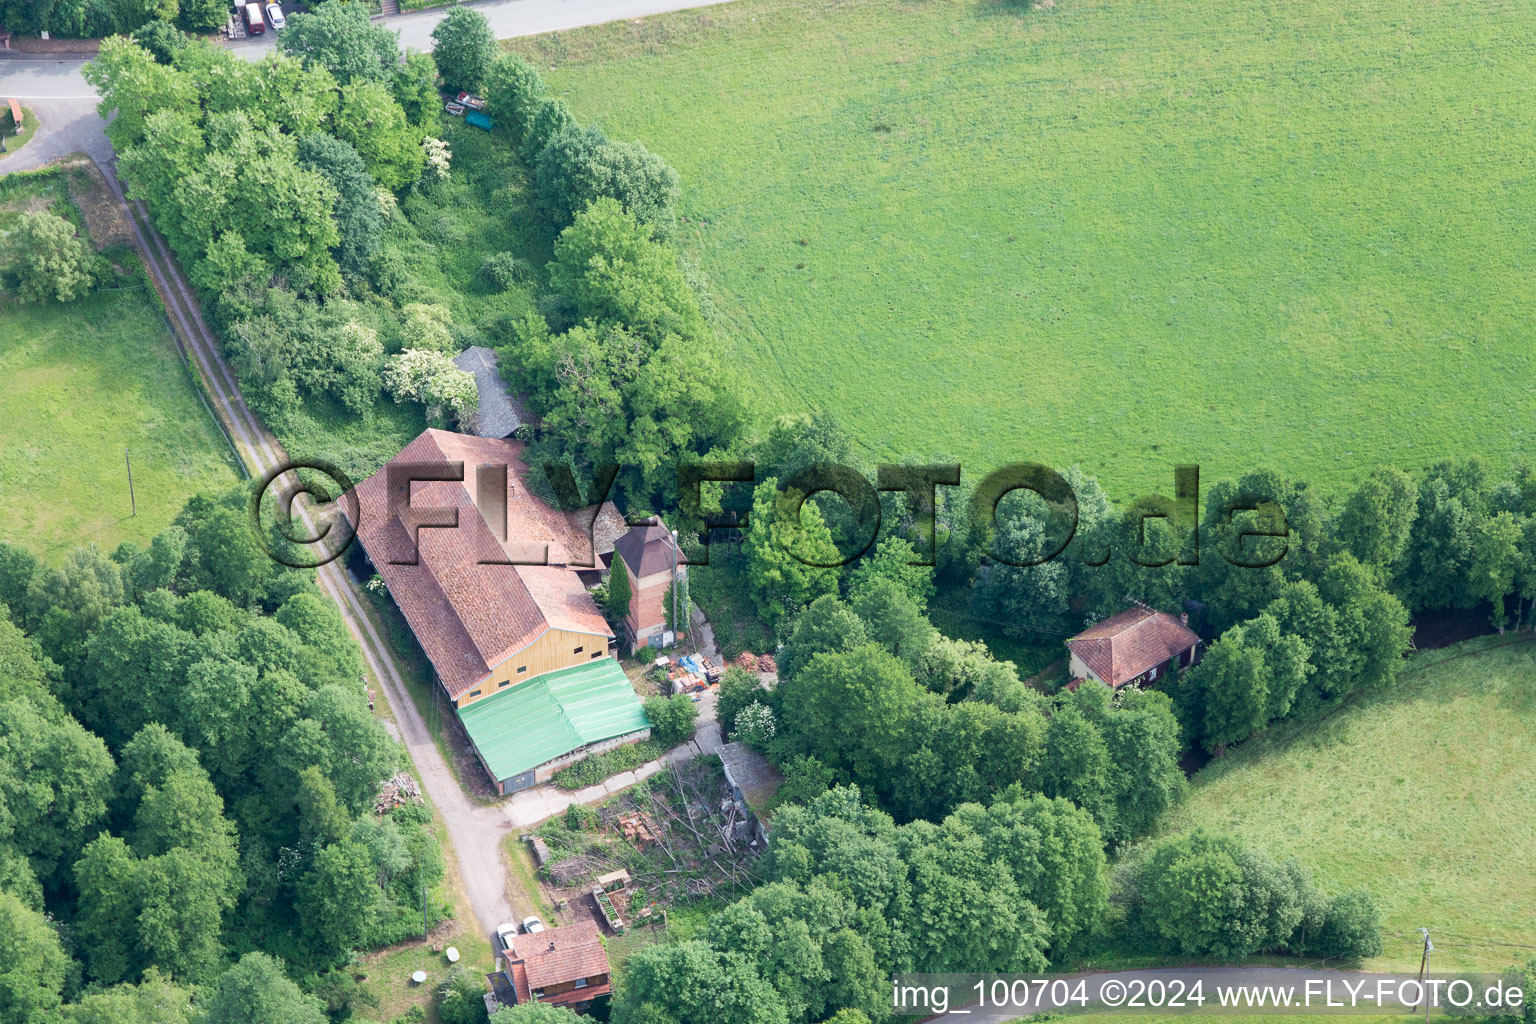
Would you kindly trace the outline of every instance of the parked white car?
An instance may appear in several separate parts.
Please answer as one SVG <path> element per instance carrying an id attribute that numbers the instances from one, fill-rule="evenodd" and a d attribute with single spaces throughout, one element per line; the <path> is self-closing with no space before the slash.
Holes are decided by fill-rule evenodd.
<path id="1" fill-rule="evenodd" d="M 545 930 L 545 926 L 537 916 L 529 916 L 523 920 L 523 928 L 526 933 L 531 934 L 536 934 Z"/>
<path id="2" fill-rule="evenodd" d="M 504 949 L 509 951 L 513 949 L 515 936 L 518 932 L 518 926 L 511 922 L 500 924 L 496 930 L 496 936 L 501 943 Z"/>
<path id="3" fill-rule="evenodd" d="M 274 2 L 266 5 L 265 10 L 274 30 L 279 31 L 283 30 L 286 26 L 286 20 L 283 12 L 279 4 Z"/>

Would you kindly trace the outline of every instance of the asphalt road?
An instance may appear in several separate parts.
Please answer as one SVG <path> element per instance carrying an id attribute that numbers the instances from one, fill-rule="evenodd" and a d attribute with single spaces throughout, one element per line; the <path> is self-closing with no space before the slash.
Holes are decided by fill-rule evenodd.
<path id="1" fill-rule="evenodd" d="M 539 34 L 680 10 L 715 5 L 729 0 L 490 0 L 486 2 L 464 4 L 478 10 L 486 16 L 497 39 Z M 448 8 L 394 16 L 383 21 L 390 29 L 398 31 L 401 46 L 421 50 L 431 50 L 431 30 L 446 15 Z M 231 43 L 232 48 L 255 56 L 276 46 L 277 35 L 269 30 L 264 36 Z"/>
<path id="2" fill-rule="evenodd" d="M 71 152 L 84 151 L 103 166 L 113 157 L 103 133 L 105 123 L 94 111 L 95 92 L 80 73 L 85 61 L 0 52 L 0 101 L 11 96 L 27 102 L 43 125 L 40 131 L 19 153 L 0 159 L 0 174 L 35 168 Z M 485 14 L 498 39 L 531 35 L 723 3 L 729 0 L 493 0 L 469 5 Z M 431 49 L 431 31 L 449 10 L 444 9 L 394 16 L 383 23 L 399 33 L 401 46 L 423 50 Z M 256 61 L 276 46 L 278 34 L 270 31 L 263 36 L 229 43 L 230 49 L 246 59 Z"/>

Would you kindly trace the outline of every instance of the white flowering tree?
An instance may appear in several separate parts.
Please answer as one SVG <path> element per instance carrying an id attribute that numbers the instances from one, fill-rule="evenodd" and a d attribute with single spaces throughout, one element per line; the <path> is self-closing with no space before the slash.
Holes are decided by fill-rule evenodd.
<path id="1" fill-rule="evenodd" d="M 760 702 L 755 701 L 737 713 L 735 738 L 760 751 L 765 750 L 776 734 L 776 719 L 772 709 Z"/>
<path id="2" fill-rule="evenodd" d="M 451 150 L 448 142 L 442 139 L 429 136 L 423 139 L 422 147 L 425 158 L 422 179 L 427 184 L 445 182 L 450 178 Z"/>
<path id="3" fill-rule="evenodd" d="M 435 422 L 442 421 L 446 412 L 462 425 L 477 410 L 478 398 L 474 375 L 458 368 L 449 356 L 442 352 L 422 349 L 408 349 L 387 361 L 382 376 L 385 389 L 397 402 L 412 400 L 424 404 L 429 419 Z"/>

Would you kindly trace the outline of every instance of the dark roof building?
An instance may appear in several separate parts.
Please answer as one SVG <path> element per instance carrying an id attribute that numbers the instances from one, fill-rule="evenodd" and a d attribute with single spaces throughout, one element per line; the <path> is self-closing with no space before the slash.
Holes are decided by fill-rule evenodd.
<path id="1" fill-rule="evenodd" d="M 1116 689 L 1127 684 L 1154 681 L 1175 660 L 1181 668 L 1198 661 L 1200 638 L 1179 618 L 1137 605 L 1098 623 L 1065 642 L 1070 652 L 1070 673 L 1074 681 L 1092 677 Z"/>
<path id="2" fill-rule="evenodd" d="M 484 346 L 472 346 L 454 358 L 454 365 L 474 375 L 477 389 L 478 405 L 473 420 L 473 432 L 476 436 L 490 438 L 505 438 L 511 436 L 519 427 L 531 422 L 532 418 L 517 399 L 511 395 L 497 368 L 498 358 L 493 350 Z"/>
<path id="3" fill-rule="evenodd" d="M 681 564 L 683 560 L 675 554 L 674 542 L 670 530 L 657 519 L 653 518 L 650 522 L 633 527 L 615 542 L 614 552 L 626 562 L 633 577 L 640 579 L 664 572 L 670 572 L 675 564 Z"/>
<path id="4" fill-rule="evenodd" d="M 625 618 L 625 627 L 634 646 L 649 644 L 661 646 L 671 642 L 667 628 L 668 614 L 667 604 L 674 577 L 674 567 L 678 578 L 686 577 L 686 567 L 670 529 L 656 517 L 632 528 L 615 542 L 613 572 L 627 572 L 631 590 L 630 608 Z"/>

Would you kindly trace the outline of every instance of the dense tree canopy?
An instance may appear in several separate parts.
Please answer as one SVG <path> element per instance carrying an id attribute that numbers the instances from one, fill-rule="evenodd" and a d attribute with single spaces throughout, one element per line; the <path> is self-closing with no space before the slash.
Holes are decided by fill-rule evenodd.
<path id="1" fill-rule="evenodd" d="M 623 143 L 610 141 L 600 129 L 570 124 L 551 134 L 538 154 L 534 170 L 539 197 L 549 218 L 559 227 L 570 223 L 586 208 L 601 197 L 615 200 L 638 222 L 661 237 L 671 230 L 680 178 L 670 166 L 638 142 Z"/>
<path id="2" fill-rule="evenodd" d="M 279 50 L 284 54 L 327 69 L 343 86 L 359 81 L 388 82 L 394 72 L 398 56 L 397 34 L 371 20 L 369 6 L 354 2 L 321 3 L 310 11 L 296 14 L 289 19 L 288 26 L 278 37 Z"/>
<path id="3" fill-rule="evenodd" d="M 370 812 L 380 782 L 399 767 L 399 751 L 370 712 L 360 688 L 361 660 L 335 606 L 321 597 L 311 573 L 277 567 L 251 538 L 243 492 L 190 501 L 175 523 L 143 549 L 126 543 L 110 555 L 83 548 L 52 568 L 0 544 L 0 599 L 20 605 L 19 624 L 0 605 L 0 917 L 12 915 L 4 937 L 26 946 L 26 972 L 0 970 L 0 1004 L 10 998 L 20 1020 L 41 1005 L 45 1019 L 82 1024 L 191 1024 L 193 987 L 214 986 L 200 1010 L 206 1020 L 304 1020 L 309 1004 L 273 961 L 243 962 L 222 977 L 232 950 L 264 948 L 321 971 L 347 953 L 421 934 L 424 893 L 435 888 L 445 869 L 422 805 L 407 805 L 380 819 Z M 47 939 L 11 901 L 31 914 L 51 913 L 79 941 L 63 946 L 61 985 Z M 61 1007 L 84 981 L 94 987 L 88 996 Z"/>
<path id="4" fill-rule="evenodd" d="M 280 962 L 262 953 L 248 953 L 233 967 L 220 977 L 199 1024 L 324 1024 L 326 1018 L 319 999 L 304 994 L 286 975 Z"/>
<path id="5" fill-rule="evenodd" d="M 703 453 L 737 436 L 744 419 L 736 388 L 721 362 L 715 338 L 700 314 L 698 299 L 679 270 L 675 251 L 655 241 L 613 200 L 592 203 L 558 238 L 549 270 L 551 285 L 567 299 L 579 323 L 558 334 L 543 317 L 533 313 L 519 325 L 515 341 L 503 351 L 503 371 L 515 374 L 543 418 L 545 428 L 580 465 L 615 464 L 621 467 L 620 486 L 631 500 L 647 504 L 675 491 L 677 463 L 688 453 Z"/>
<path id="6" fill-rule="evenodd" d="M 69 964 L 56 931 L 43 915 L 8 893 L 0 890 L 0 1018 L 18 1024 L 43 1024 L 53 1020 L 60 1004 Z"/>
<path id="7" fill-rule="evenodd" d="M 446 87 L 451 91 L 479 92 L 498 53 L 495 36 L 484 14 L 468 8 L 453 7 L 432 31 L 433 45 L 432 54 Z"/>
<path id="8" fill-rule="evenodd" d="M 15 278 L 17 295 L 23 302 L 44 301 L 69 302 L 89 292 L 99 276 L 98 259 L 87 238 L 80 235 L 73 224 L 54 213 L 45 211 L 24 211 L 6 238 L 4 255 Z"/>

